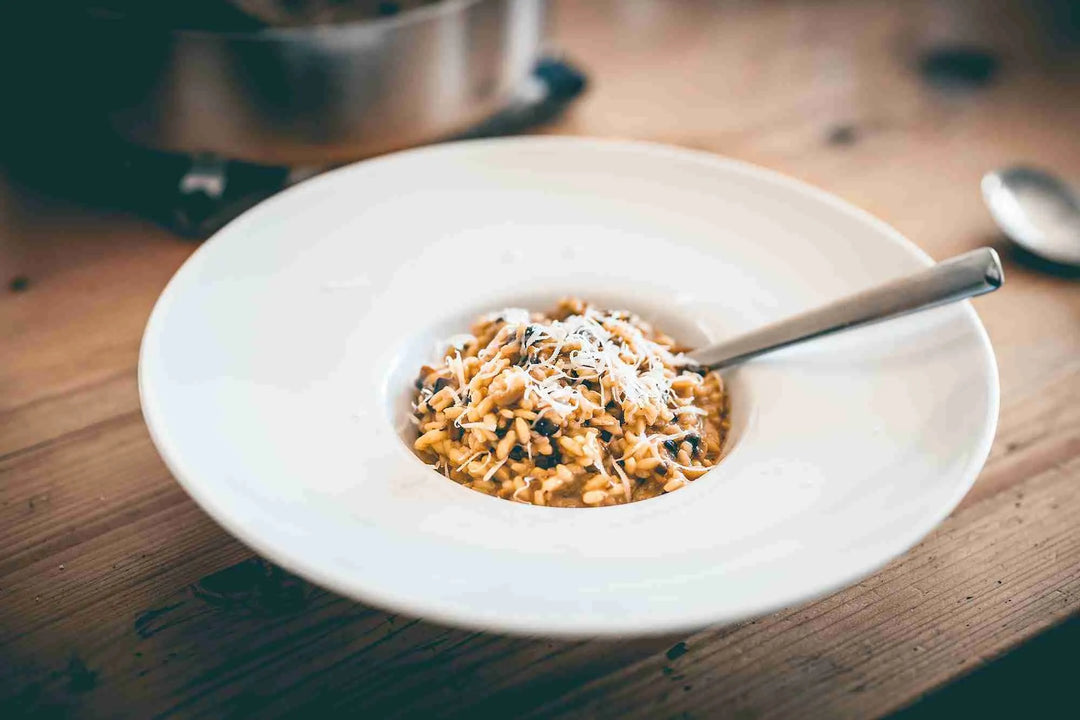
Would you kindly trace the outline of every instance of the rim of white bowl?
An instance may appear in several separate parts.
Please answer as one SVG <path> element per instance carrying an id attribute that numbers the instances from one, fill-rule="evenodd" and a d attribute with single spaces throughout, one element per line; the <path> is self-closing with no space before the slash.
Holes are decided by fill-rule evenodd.
<path id="1" fill-rule="evenodd" d="M 153 442 L 171 474 L 208 515 L 255 552 L 295 574 L 329 590 L 390 612 L 401 613 L 436 623 L 488 632 L 566 638 L 639 636 L 677 633 L 740 621 L 826 596 L 869 576 L 912 548 L 950 515 L 975 482 L 989 454 L 996 431 L 1000 406 L 999 372 L 989 336 L 970 302 L 962 302 L 963 312 L 973 326 L 989 370 L 986 385 L 988 412 L 976 447 L 962 471 L 951 498 L 895 539 L 879 560 L 855 566 L 832 582 L 777 598 L 774 602 L 733 609 L 721 617 L 704 612 L 689 613 L 674 620 L 664 619 L 644 628 L 612 617 L 606 625 L 576 622 L 572 617 L 539 624 L 529 617 L 504 617 L 494 622 L 489 614 L 447 609 L 440 602 L 365 585 L 328 570 L 293 552 L 288 543 L 276 543 L 259 530 L 260 523 L 242 519 L 194 479 L 179 451 L 165 432 L 152 389 L 146 385 L 147 346 L 160 327 L 164 310 L 170 303 L 183 272 L 236 223 L 317 184 L 334 182 L 339 176 L 409 156 L 435 155 L 502 145 L 573 145 L 649 154 L 733 171 L 807 195 L 839 212 L 861 220 L 926 267 L 934 260 L 905 236 L 879 218 L 829 192 L 776 171 L 704 151 L 644 141 L 566 136 L 530 136 L 465 140 L 405 150 L 342 166 L 300 183 L 250 208 L 218 231 L 193 252 L 167 283 L 149 316 L 140 347 L 138 367 L 138 385 L 143 416 Z"/>

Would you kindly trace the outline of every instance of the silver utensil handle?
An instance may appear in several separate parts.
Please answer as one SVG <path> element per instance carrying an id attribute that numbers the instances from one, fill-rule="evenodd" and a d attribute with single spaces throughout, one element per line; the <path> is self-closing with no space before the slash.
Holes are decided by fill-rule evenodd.
<path id="1" fill-rule="evenodd" d="M 981 248 L 939 263 L 924 271 L 834 302 L 825 306 L 773 324 L 731 340 L 696 350 L 687 355 L 696 364 L 714 369 L 734 364 L 767 352 L 801 341 L 877 322 L 921 310 L 991 292 L 1003 284 L 1003 271 L 997 253 L 992 248 Z"/>

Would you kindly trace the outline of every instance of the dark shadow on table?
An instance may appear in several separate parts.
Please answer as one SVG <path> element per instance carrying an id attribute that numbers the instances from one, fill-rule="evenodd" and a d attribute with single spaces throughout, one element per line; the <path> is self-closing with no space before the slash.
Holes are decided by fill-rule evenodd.
<path id="1" fill-rule="evenodd" d="M 1034 718 L 1075 717 L 1078 711 L 1075 685 L 1077 652 L 1080 648 L 1080 616 L 1076 616 L 1062 624 L 1036 637 L 978 670 L 926 696 L 891 716 L 890 720 L 933 720 L 939 718 Z"/>
<path id="2" fill-rule="evenodd" d="M 664 650 L 673 658 L 685 651 L 681 636 L 623 640 L 566 641 L 511 637 L 453 629 L 376 610 L 318 588 L 257 557 L 208 576 L 140 613 L 109 640 L 109 647 L 83 648 L 80 638 L 70 638 L 72 658 L 65 669 L 21 679 L 13 697 L 0 693 L 0 717 L 129 716 L 134 708 L 139 716 L 283 717 L 521 717 L 571 689 Z"/>
<path id="3" fill-rule="evenodd" d="M 1008 273 L 1010 268 L 1026 273 L 1033 273 L 1050 276 L 1067 280 L 1080 280 L 1080 268 L 1051 261 L 1034 254 L 1013 243 L 1003 236 L 997 235 L 988 239 L 985 244 L 993 247 L 997 250 L 1006 269 L 1006 288 L 1008 284 Z"/>

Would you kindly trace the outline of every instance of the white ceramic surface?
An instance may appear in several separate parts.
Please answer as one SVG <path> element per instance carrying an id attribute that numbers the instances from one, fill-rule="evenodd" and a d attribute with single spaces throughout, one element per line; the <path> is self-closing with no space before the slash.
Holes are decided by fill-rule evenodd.
<path id="1" fill-rule="evenodd" d="M 951 511 L 972 484 L 989 451 L 998 412 L 998 374 L 987 336 L 968 302 L 786 349 L 730 373 L 735 419 L 731 452 L 722 464 L 686 489 L 654 500 L 611 508 L 555 509 L 511 503 L 464 489 L 424 465 L 401 442 L 409 389 L 419 365 L 434 358 L 436 340 L 459 331 L 479 312 L 521 303 L 539 308 L 565 292 L 638 311 L 692 344 L 720 338 L 924 267 L 929 258 L 889 227 L 825 193 L 761 169 L 703 154 L 651 145 L 563 138 L 533 138 L 459 143 L 403 152 L 330 172 L 270 199 L 230 224 L 196 251 L 164 290 L 144 333 L 139 373 L 143 411 L 155 443 L 180 484 L 221 524 L 270 560 L 333 590 L 387 609 L 451 624 L 498 631 L 568 636 L 661 633 L 745 618 L 826 593 L 867 575 L 918 541 Z"/>

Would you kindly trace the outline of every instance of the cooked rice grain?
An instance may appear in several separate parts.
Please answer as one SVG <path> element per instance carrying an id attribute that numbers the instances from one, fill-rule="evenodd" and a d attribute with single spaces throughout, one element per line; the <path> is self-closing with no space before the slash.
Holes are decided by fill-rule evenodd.
<path id="1" fill-rule="evenodd" d="M 513 501 L 559 507 L 593 507 L 637 501 L 680 489 L 719 462 L 730 425 L 728 399 L 719 373 L 687 370 L 673 341 L 631 313 L 600 311 L 573 297 L 562 301 L 553 313 L 545 314 L 509 309 L 480 318 L 436 366 L 421 368 L 414 409 L 419 431 L 413 447 L 422 458 L 451 479 L 470 488 Z"/>

